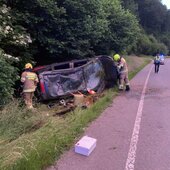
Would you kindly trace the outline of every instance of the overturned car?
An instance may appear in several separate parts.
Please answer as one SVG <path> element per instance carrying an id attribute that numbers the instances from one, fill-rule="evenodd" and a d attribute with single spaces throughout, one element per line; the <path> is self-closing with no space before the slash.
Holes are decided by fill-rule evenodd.
<path id="1" fill-rule="evenodd" d="M 88 89 L 94 90 L 98 92 L 100 92 L 105 89 L 103 88 L 108 88 L 113 87 L 116 83 L 117 85 L 117 70 L 115 65 L 111 57 L 107 56 L 97 56 L 97 57 L 89 59 L 75 60 L 67 62 L 60 63 L 56 63 L 49 65 L 45 66 L 37 67 L 34 68 L 34 72 L 36 72 L 38 76 L 39 80 L 38 89 L 37 87 L 38 97 L 42 100 L 49 100 L 54 99 L 68 95 L 69 95 L 78 91 L 82 92 L 83 93 L 87 92 Z"/>

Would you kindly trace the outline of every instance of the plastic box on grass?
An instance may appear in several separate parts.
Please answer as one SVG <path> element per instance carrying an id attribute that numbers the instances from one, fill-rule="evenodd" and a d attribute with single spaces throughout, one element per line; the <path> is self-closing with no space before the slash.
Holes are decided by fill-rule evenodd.
<path id="1" fill-rule="evenodd" d="M 75 145 L 75 152 L 86 156 L 89 156 L 96 146 L 97 140 L 93 138 L 86 136 L 82 137 Z"/>

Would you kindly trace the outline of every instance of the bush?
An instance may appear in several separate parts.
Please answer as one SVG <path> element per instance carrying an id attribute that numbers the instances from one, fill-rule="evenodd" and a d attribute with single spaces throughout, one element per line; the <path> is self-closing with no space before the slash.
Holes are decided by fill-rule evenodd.
<path id="1" fill-rule="evenodd" d="M 4 55 L 2 51 L 0 51 L 0 100 L 1 98 L 0 102 L 0 106 L 2 106 L 8 102 L 9 102 L 10 99 L 12 99 L 12 96 L 14 92 L 14 88 L 13 87 L 15 83 L 15 82 L 18 78 L 17 73 L 17 68 L 13 67 L 11 61 L 8 60 L 10 59 L 5 59 Z"/>
<path id="2" fill-rule="evenodd" d="M 136 48 L 136 50 L 135 50 L 137 54 L 153 55 L 155 55 L 157 53 L 162 53 L 166 54 L 168 53 L 168 49 L 166 45 L 162 43 L 161 43 L 152 35 L 148 35 L 144 33 L 141 33 L 140 38 L 139 36 L 138 42 Z"/>

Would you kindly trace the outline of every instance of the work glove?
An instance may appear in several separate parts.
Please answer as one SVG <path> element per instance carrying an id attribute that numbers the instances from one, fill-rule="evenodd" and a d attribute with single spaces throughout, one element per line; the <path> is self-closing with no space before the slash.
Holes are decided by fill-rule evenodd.
<path id="1" fill-rule="evenodd" d="M 120 72 L 123 67 L 122 65 L 118 65 L 117 68 Z"/>

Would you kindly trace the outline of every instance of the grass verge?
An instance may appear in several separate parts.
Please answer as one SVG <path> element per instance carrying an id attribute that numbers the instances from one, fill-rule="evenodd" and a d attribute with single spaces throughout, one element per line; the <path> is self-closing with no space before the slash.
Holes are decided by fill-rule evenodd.
<path id="1" fill-rule="evenodd" d="M 7 142 L 3 137 L 3 135 L 0 136 L 0 150 L 1 154 L 0 159 L 0 169 L 5 169 L 28 170 L 38 170 L 42 169 L 51 164 L 57 159 L 58 159 L 63 152 L 71 147 L 75 141 L 83 132 L 89 123 L 96 119 L 108 105 L 112 102 L 113 98 L 117 95 L 117 91 L 115 89 L 111 89 L 106 91 L 104 97 L 100 98 L 90 109 L 84 110 L 77 109 L 73 112 L 69 113 L 64 117 L 58 117 L 46 116 L 42 118 L 46 123 L 42 127 L 37 130 L 33 132 L 28 133 L 24 133 L 21 130 L 21 134 L 17 139 Z M 149 59 L 144 58 L 142 63 L 137 67 L 132 69 L 129 75 L 130 79 L 148 63 Z M 39 113 L 44 112 L 44 108 L 43 111 L 39 109 Z M 28 128 L 30 128 L 30 123 L 28 123 Z M 33 114 L 30 118 L 32 118 Z M 130 63 L 127 64 L 130 65 Z"/>
<path id="2" fill-rule="evenodd" d="M 138 67 L 129 72 L 129 79 L 131 79 L 140 71 L 151 61 L 151 59 L 147 57 L 148 58 L 145 58 L 143 57 L 144 60 L 143 60 L 142 64 Z"/>

